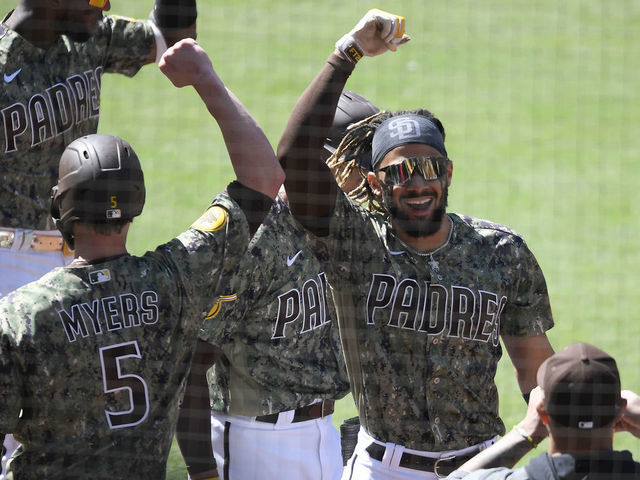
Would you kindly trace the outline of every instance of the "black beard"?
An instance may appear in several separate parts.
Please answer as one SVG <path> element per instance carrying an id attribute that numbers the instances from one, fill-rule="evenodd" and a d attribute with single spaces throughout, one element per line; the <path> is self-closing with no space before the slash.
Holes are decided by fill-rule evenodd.
<path id="1" fill-rule="evenodd" d="M 395 226 L 411 237 L 416 238 L 428 237 L 436 233 L 440 228 L 445 215 L 448 201 L 448 189 L 445 183 L 442 190 L 443 194 L 440 202 L 434 210 L 432 218 L 418 221 L 408 218 L 406 214 L 400 211 L 394 203 L 391 195 L 383 187 L 383 201 Z"/>

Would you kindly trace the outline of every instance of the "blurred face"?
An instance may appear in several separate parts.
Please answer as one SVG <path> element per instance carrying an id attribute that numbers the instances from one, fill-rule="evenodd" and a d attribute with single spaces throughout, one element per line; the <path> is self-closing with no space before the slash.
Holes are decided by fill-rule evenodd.
<path id="1" fill-rule="evenodd" d="M 61 32 L 67 34 L 73 41 L 80 42 L 86 42 L 95 32 L 103 16 L 103 12 L 110 10 L 110 0 L 63 0 L 59 20 L 59 28 Z"/>
<path id="2" fill-rule="evenodd" d="M 419 157 L 442 157 L 442 154 L 432 147 L 422 144 L 411 144 L 398 147 L 390 151 L 382 160 L 374 173 L 369 173 L 369 181 L 374 192 L 383 198 L 383 202 L 389 213 L 394 228 L 399 230 L 414 238 L 427 237 L 435 233 L 440 229 L 446 211 L 448 191 L 451 179 L 452 165 L 450 161 L 446 162 L 441 175 L 436 180 L 425 180 L 420 172 L 415 171 L 405 179 L 406 183 L 399 185 L 398 177 L 392 178 L 391 174 L 384 171 L 385 167 L 401 164 L 408 158 Z"/>

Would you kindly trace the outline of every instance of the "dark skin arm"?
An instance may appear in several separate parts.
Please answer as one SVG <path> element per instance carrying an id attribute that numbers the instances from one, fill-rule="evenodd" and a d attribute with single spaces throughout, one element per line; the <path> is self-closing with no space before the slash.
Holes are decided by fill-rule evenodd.
<path id="1" fill-rule="evenodd" d="M 212 452 L 210 418 L 211 413 L 206 372 L 220 356 L 219 350 L 207 343 L 199 340 L 193 360 L 184 396 L 180 408 L 178 422 L 176 430 L 176 438 L 187 467 L 191 479 L 218 477 L 215 461 Z"/>
<path id="2" fill-rule="evenodd" d="M 303 225 L 317 235 L 323 236 L 328 234 L 329 217 L 334 209 L 339 188 L 330 170 L 322 159 L 322 149 L 332 123 L 340 96 L 348 78 L 356 65 L 343 53 L 337 49 L 329 56 L 327 62 L 300 97 L 290 117 L 277 149 L 278 158 L 286 174 L 285 186 L 292 212 Z M 374 9 L 368 12 L 349 33 L 358 43 L 364 56 L 375 56 L 390 50 L 395 51 L 398 45 L 408 42 L 409 38 L 404 32 L 404 23 L 396 29 L 395 22 L 401 18 L 392 14 Z M 396 37 L 388 35 L 395 30 L 403 30 Z"/>
<path id="3" fill-rule="evenodd" d="M 553 355 L 554 351 L 548 339 L 545 333 L 531 337 L 518 337 L 502 335 L 502 339 L 513 364 L 520 389 L 523 394 L 528 394 L 531 390 L 537 386 L 536 374 L 539 367 L 549 356 Z"/>
<path id="4" fill-rule="evenodd" d="M 308 228 L 316 233 L 326 230 L 327 226 L 322 220 L 332 212 L 335 204 L 338 187 L 333 175 L 322 159 L 322 149 L 330 128 L 341 92 L 355 65 L 333 53 L 322 69 L 303 93 L 293 110 L 277 149 L 278 158 L 286 174 L 285 187 L 291 208 L 295 216 Z"/>

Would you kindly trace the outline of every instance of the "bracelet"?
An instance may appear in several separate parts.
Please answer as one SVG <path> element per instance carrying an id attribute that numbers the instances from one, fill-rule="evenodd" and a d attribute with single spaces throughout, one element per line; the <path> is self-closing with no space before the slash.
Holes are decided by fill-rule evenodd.
<path id="1" fill-rule="evenodd" d="M 350 34 L 344 34 L 335 44 L 335 48 L 344 54 L 352 63 L 356 63 L 364 56 L 364 52 L 353 36 Z"/>
<path id="2" fill-rule="evenodd" d="M 526 432 L 516 425 L 513 428 L 514 432 L 515 431 L 530 443 L 534 449 L 537 448 L 538 444 L 534 441 L 532 437 L 526 433 Z"/>

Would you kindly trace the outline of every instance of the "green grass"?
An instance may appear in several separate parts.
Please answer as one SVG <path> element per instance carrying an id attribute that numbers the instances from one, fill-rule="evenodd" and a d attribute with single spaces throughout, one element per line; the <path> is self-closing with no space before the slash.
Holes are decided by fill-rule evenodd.
<path id="1" fill-rule="evenodd" d="M 469 0 L 388 0 L 377 5 L 405 16 L 412 41 L 396 53 L 362 61 L 347 86 L 387 109 L 427 107 L 441 118 L 447 130 L 447 148 L 455 164 L 449 209 L 508 224 L 524 235 L 546 274 L 556 325 L 548 334 L 557 349 L 576 340 L 594 343 L 617 357 L 625 388 L 640 390 L 639 312 L 640 230 L 640 162 L 640 73 L 636 65 L 640 54 L 640 3 L 633 0 L 487 0 L 476 2 Z M 151 65 L 133 79 L 107 75 L 103 79 L 101 131 L 128 138 L 142 159 L 149 194 L 144 214 L 134 223 L 130 237 L 131 251 L 140 253 L 184 230 L 233 176 L 216 126 L 192 90 L 175 88 Z M 374 5 L 363 1 L 263 0 L 199 0 L 199 42 L 207 49 L 220 76 L 249 108 L 275 146 L 295 101 L 330 53 L 334 42 Z M 525 411 L 508 358 L 501 362 L 496 381 L 501 394 L 501 413 L 509 429 Z M 146 18 L 152 0 L 112 0 L 112 12 Z M 621 433 L 614 444 L 640 457 L 640 441 Z M 186 478 L 178 450 L 173 449 L 168 479 Z M 349 399 L 339 403 L 335 424 L 356 413 Z M 15 3 L 1 0 L 3 13 Z"/>

